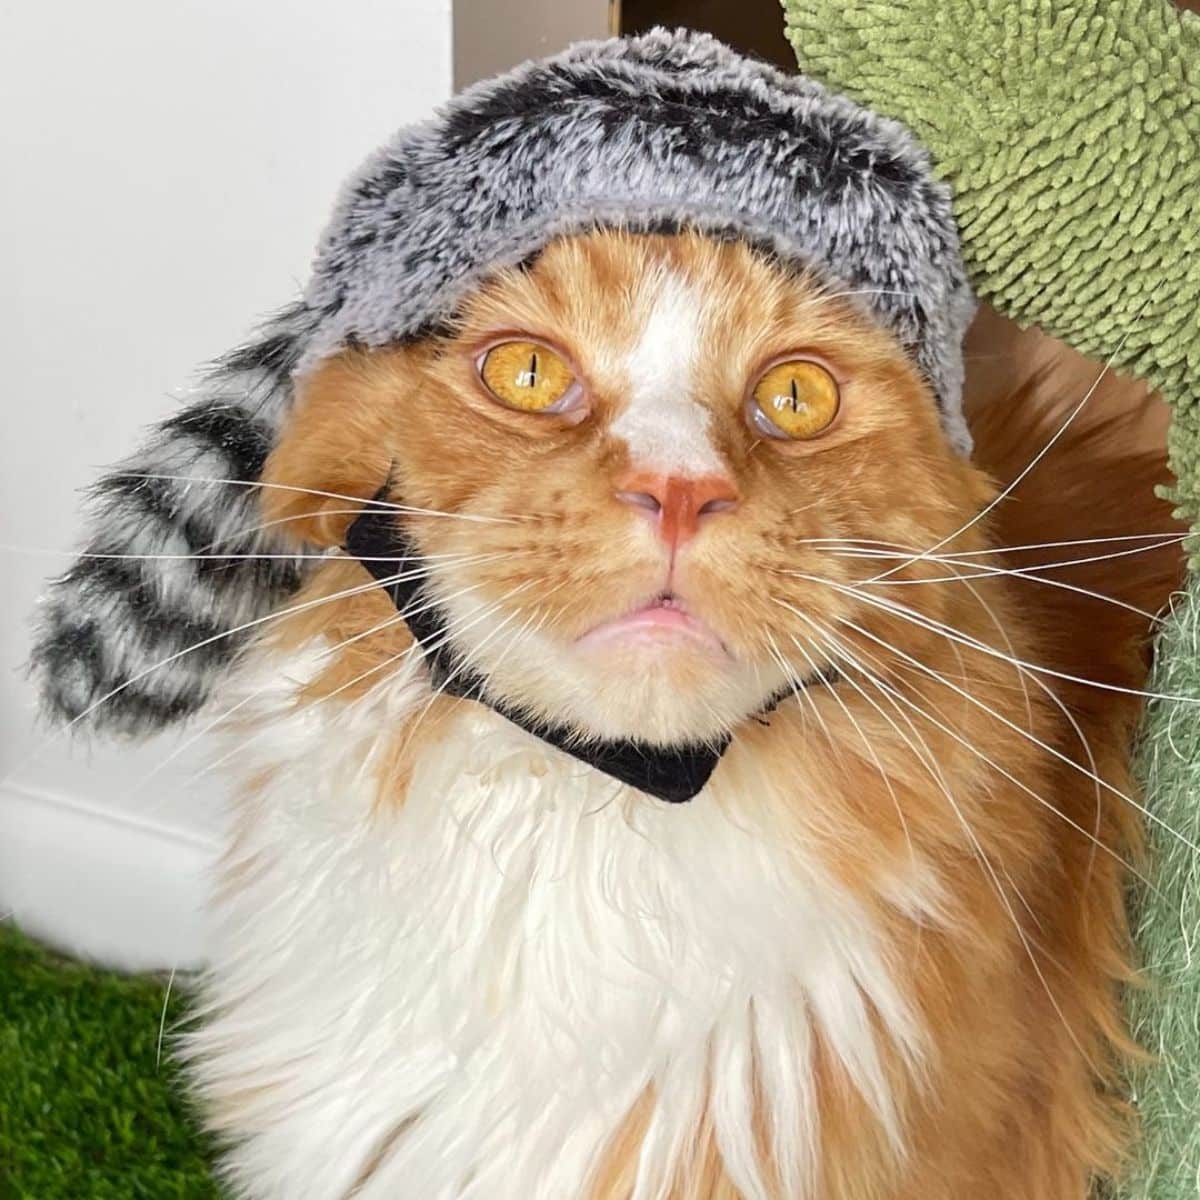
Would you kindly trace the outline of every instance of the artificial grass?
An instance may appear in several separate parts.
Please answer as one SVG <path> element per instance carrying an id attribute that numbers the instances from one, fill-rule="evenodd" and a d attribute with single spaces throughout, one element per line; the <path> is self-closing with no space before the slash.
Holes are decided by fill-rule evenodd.
<path id="1" fill-rule="evenodd" d="M 211 1147 L 191 1119 L 177 1071 L 165 1050 L 158 1060 L 167 978 L 129 977 L 63 959 L 26 938 L 12 926 L 0 925 L 0 1200 L 219 1200 L 221 1194 L 210 1173 Z M 166 1008 L 166 1031 L 184 1019 L 185 1001 L 178 980 Z"/>

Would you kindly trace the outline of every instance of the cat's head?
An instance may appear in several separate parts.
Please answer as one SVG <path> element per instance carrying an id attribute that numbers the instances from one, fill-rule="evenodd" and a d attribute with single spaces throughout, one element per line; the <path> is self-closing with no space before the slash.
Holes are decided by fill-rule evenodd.
<path id="1" fill-rule="evenodd" d="M 801 76 L 787 76 L 696 33 L 663 31 L 583 45 L 467 89 L 430 120 L 401 130 L 345 184 L 303 296 L 207 376 L 193 405 L 163 423 L 97 487 L 83 554 L 49 593 L 34 654 L 47 711 L 78 726 L 145 733 L 185 718 L 204 706 L 241 648 L 310 577 L 310 560 L 288 560 L 298 531 L 331 545 L 346 533 L 334 520 L 282 523 L 283 488 L 258 488 L 269 453 L 268 483 L 370 496 L 387 481 L 402 504 L 453 514 L 408 522 L 463 659 L 515 704 L 591 732 L 669 741 L 710 737 L 777 696 L 789 676 L 805 600 L 814 537 L 877 537 L 919 544 L 963 507 L 969 437 L 962 411 L 962 338 L 973 308 L 946 187 L 908 131 Z"/>
<path id="2" fill-rule="evenodd" d="M 343 350 L 309 375 L 264 473 L 266 517 L 317 545 L 340 546 L 356 514 L 342 497 L 380 495 L 421 560 L 411 561 L 460 661 L 487 680 L 490 694 L 542 721 L 565 723 L 583 735 L 675 744 L 716 739 L 790 689 L 817 682 L 836 657 L 831 641 L 844 615 L 874 621 L 837 583 L 862 578 L 862 562 L 831 551 L 867 543 L 925 547 L 954 532 L 986 501 L 986 485 L 947 440 L 931 390 L 895 338 L 869 317 L 858 300 L 737 240 L 607 232 L 562 237 L 523 267 L 499 271 L 466 300 L 448 329 L 399 347 Z M 938 589 L 920 589 L 919 605 L 935 604 Z"/>

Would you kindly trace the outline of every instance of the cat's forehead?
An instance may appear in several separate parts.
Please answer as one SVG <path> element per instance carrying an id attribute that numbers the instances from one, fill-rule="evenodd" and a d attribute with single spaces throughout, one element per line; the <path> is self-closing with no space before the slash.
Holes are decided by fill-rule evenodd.
<path id="1" fill-rule="evenodd" d="M 464 305 L 465 326 L 552 326 L 600 354 L 608 348 L 626 349 L 639 339 L 649 321 L 660 334 L 671 331 L 662 309 L 686 318 L 696 330 L 733 320 L 742 325 L 768 320 L 785 306 L 785 297 L 819 292 L 819 284 L 762 257 L 740 243 L 725 243 L 698 235 L 662 236 L 599 232 L 558 239 L 523 268 L 500 272 Z"/>

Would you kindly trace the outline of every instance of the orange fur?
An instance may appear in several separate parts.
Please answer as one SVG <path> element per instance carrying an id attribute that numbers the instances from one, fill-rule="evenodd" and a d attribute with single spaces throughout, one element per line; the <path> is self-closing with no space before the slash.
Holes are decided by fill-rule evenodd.
<path id="1" fill-rule="evenodd" d="M 894 691 L 814 688 L 763 723 L 742 723 L 719 770 L 784 809 L 788 827 L 872 913 L 934 1045 L 923 1072 L 911 1070 L 895 1050 L 886 1064 L 909 1150 L 898 1156 L 833 1057 L 818 1046 L 822 1200 L 1083 1200 L 1094 1173 L 1118 1168 L 1128 1135 L 1114 1070 L 1126 1050 L 1117 989 L 1131 974 L 1123 907 L 1126 867 L 1139 851 L 1137 812 L 1013 730 L 1022 728 L 1059 752 L 1129 794 L 1128 748 L 1139 705 L 1131 698 L 1040 674 L 1071 717 L 1012 663 L 915 625 L 818 581 L 863 582 L 894 561 L 840 557 L 805 539 L 843 537 L 924 549 L 955 533 L 1025 466 L 1081 396 L 1077 364 L 1039 372 L 1007 396 L 973 402 L 977 470 L 944 448 L 930 395 L 896 345 L 846 300 L 824 298 L 814 280 L 789 276 L 747 248 L 691 236 L 660 238 L 596 234 L 555 243 L 528 270 L 503 273 L 467 305 L 458 328 L 418 346 L 345 354 L 317 372 L 267 470 L 267 482 L 369 498 L 391 477 L 391 499 L 423 511 L 402 519 L 422 553 L 496 555 L 482 563 L 445 569 L 444 589 L 472 585 L 492 602 L 531 579 L 538 595 L 509 605 L 563 647 L 599 621 L 641 603 L 660 587 L 661 563 L 627 532 L 632 517 L 611 498 L 629 456 L 603 432 L 623 399 L 619 352 L 638 336 L 637 287 L 656 270 L 680 271 L 707 296 L 713 316 L 702 367 L 714 438 L 745 500 L 738 512 L 696 536 L 685 569 L 690 603 L 740 657 L 770 674 L 774 647 L 803 669 L 794 638 L 817 657 L 829 654 L 801 613 L 829 628 Z M 954 537 L 950 552 L 1174 528 L 1152 487 L 1164 477 L 1159 439 L 1138 440 L 1153 403 L 1107 387 L 992 516 Z M 944 564 L 918 560 L 875 591 L 1002 653 L 1070 674 L 1134 689 L 1145 682 L 1148 622 L 1133 612 L 1028 578 L 986 575 L 953 582 Z M 496 331 L 523 331 L 553 341 L 588 378 L 590 418 L 577 424 L 501 409 L 476 382 L 473 354 Z M 770 443 L 752 436 L 741 416 L 747 381 L 772 354 L 815 349 L 848 379 L 837 427 L 813 443 Z M 1161 551 L 1045 573 L 1153 612 L 1178 581 L 1179 554 Z M 366 592 L 285 622 L 279 638 L 297 645 L 320 633 L 338 643 L 394 616 L 380 592 Z M 299 491 L 267 490 L 266 519 L 289 520 L 309 543 L 338 545 L 356 505 Z M 340 651 L 309 690 L 312 699 L 371 686 L 354 680 L 411 644 L 395 624 Z M 628 1197 L 648 1111 L 639 1103 L 598 1166 L 591 1200 Z M 938 878 L 947 919 L 935 925 L 873 900 L 916 863 Z M 710 1131 L 701 1128 L 678 1200 L 735 1197 Z M 719 700 L 722 680 L 707 664 L 671 663 L 661 686 Z M 535 673 L 506 665 L 505 686 L 534 712 L 555 715 Z M 306 598 L 328 597 L 368 578 L 358 565 L 341 562 L 316 577 Z M 703 713 L 683 706 L 664 717 L 663 731 L 709 736 Z M 966 561 L 1027 566 L 1065 555 L 1048 549 Z M 797 753 L 822 784 L 818 805 L 792 783 Z M 431 514 L 468 514 L 505 523 L 470 523 Z"/>

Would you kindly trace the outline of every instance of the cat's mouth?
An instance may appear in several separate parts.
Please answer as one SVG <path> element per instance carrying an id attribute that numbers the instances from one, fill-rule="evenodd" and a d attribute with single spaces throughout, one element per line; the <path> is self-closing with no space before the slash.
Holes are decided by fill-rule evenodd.
<path id="1" fill-rule="evenodd" d="M 684 600 L 674 592 L 663 591 L 645 603 L 617 617 L 606 620 L 590 629 L 577 640 L 576 645 L 584 649 L 597 649 L 618 644 L 652 647 L 687 644 L 724 658 L 730 657 L 728 648 L 712 628 L 692 612 Z"/>

